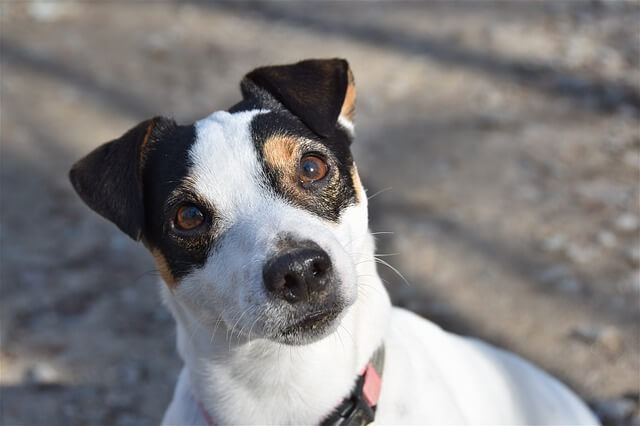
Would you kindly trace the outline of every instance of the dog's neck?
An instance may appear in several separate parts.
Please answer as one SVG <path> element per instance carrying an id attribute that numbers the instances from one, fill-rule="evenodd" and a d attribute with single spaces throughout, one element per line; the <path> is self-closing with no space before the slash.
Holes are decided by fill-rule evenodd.
<path id="1" fill-rule="evenodd" d="M 358 374 L 381 343 L 389 321 L 390 305 L 388 295 L 377 274 L 373 253 L 373 239 L 369 234 L 362 255 L 356 266 L 359 279 L 357 300 L 346 312 L 338 328 L 334 333 L 315 343 L 302 346 L 289 346 L 262 339 L 250 339 L 246 336 L 236 336 L 222 324 L 215 331 L 202 327 L 190 313 L 169 296 L 166 300 L 176 319 L 178 350 L 185 363 L 194 396 L 204 407 L 216 424 L 315 424 L 331 412 L 352 389 Z"/>

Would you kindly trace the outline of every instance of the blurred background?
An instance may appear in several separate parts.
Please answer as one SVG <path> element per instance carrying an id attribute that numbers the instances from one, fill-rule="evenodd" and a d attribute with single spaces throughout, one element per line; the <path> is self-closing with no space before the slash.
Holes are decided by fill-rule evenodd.
<path id="1" fill-rule="evenodd" d="M 0 418 L 4 425 L 149 425 L 158 423 L 170 398 L 180 365 L 174 346 L 174 323 L 157 296 L 158 276 L 147 252 L 83 205 L 66 181 L 69 165 L 98 145 L 118 136 L 141 120 L 161 113 L 187 123 L 239 101 L 238 83 L 244 74 L 257 66 L 292 62 L 311 57 L 347 57 L 357 81 L 357 140 L 352 147 L 371 200 L 371 228 L 385 259 L 403 273 L 409 285 L 383 265 L 379 268 L 395 301 L 455 332 L 479 337 L 521 354 L 561 378 L 606 416 L 608 424 L 640 424 L 637 403 L 640 379 L 640 3 L 619 1 L 379 2 L 160 3 L 16 1 L 1 3 L 1 197 Z"/>

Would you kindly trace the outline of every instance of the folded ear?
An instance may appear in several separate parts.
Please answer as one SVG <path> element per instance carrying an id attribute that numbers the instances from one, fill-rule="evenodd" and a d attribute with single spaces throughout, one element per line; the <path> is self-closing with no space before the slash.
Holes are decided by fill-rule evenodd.
<path id="1" fill-rule="evenodd" d="M 140 123 L 128 131 L 121 137 L 102 145 L 74 164 L 68 175 L 74 188 L 84 202 L 92 209 L 115 224 L 134 240 L 140 240 L 144 224 L 144 207 L 142 173 L 147 149 L 158 136 L 158 129 L 176 125 L 173 121 L 162 117 L 156 117 Z"/>
<path id="2" fill-rule="evenodd" d="M 302 61 L 292 65 L 272 66 L 258 68 L 246 75 L 241 84 L 242 91 L 245 97 L 249 97 L 251 93 L 248 81 L 267 91 L 281 103 L 315 133 L 323 137 L 329 137 L 334 133 L 339 116 L 348 121 L 344 125 L 351 128 L 354 115 L 355 95 L 355 87 L 353 77 L 346 59 L 315 59 Z"/>

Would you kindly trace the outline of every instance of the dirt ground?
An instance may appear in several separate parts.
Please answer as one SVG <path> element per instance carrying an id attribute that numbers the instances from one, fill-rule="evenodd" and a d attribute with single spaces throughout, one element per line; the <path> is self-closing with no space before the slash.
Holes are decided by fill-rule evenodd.
<path id="1" fill-rule="evenodd" d="M 640 424 L 637 402 L 640 376 L 640 4 L 615 1 L 529 2 L 404 2 L 142 3 L 109 2 L 69 3 L 19 1 L 1 3 L 1 197 L 0 418 L 3 425 L 145 425 L 158 423 L 168 402 L 180 364 L 174 346 L 174 322 L 157 297 L 158 276 L 146 251 L 83 205 L 71 189 L 65 173 L 76 159 L 146 118 L 162 113 L 185 123 L 231 105 L 239 99 L 238 83 L 244 73 L 259 65 L 291 62 L 310 57 L 346 57 L 354 70 L 358 93 L 355 157 L 371 199 L 371 229 L 377 233 L 379 252 L 404 275 L 409 285 L 385 267 L 380 268 L 395 301 L 456 332 L 478 336 L 523 355 L 564 380 L 605 415 L 609 424 Z"/>

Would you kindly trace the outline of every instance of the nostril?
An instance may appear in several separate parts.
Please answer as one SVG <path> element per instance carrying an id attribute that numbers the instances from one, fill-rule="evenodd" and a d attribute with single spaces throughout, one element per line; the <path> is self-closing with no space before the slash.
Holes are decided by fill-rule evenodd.
<path id="1" fill-rule="evenodd" d="M 327 267 L 323 262 L 315 261 L 317 262 L 313 262 L 312 269 L 312 273 L 314 277 L 316 277 L 320 278 L 325 275 L 327 271 Z"/>
<path id="2" fill-rule="evenodd" d="M 302 277 L 301 277 L 294 273 L 288 273 L 283 276 L 283 283 L 282 294 L 285 300 L 291 303 L 295 303 L 306 298 L 307 287 L 302 281 Z"/>
<path id="3" fill-rule="evenodd" d="M 291 290 L 295 288 L 298 284 L 298 281 L 295 276 L 294 276 L 290 274 L 286 274 L 284 277 L 284 288 Z"/>

